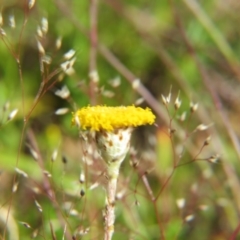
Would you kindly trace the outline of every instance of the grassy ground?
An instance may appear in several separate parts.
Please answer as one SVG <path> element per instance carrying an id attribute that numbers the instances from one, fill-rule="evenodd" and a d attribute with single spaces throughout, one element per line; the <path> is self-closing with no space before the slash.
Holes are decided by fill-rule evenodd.
<path id="1" fill-rule="evenodd" d="M 137 105 L 151 108 L 157 117 L 155 126 L 141 127 L 135 130 L 132 137 L 132 147 L 121 168 L 116 199 L 116 218 L 114 239 L 155 240 L 159 239 L 230 240 L 240 239 L 240 191 L 239 175 L 240 171 L 239 121 L 240 109 L 238 101 L 240 92 L 239 43 L 240 3 L 236 0 L 226 1 L 164 0 L 146 1 L 94 0 L 88 1 L 44 0 L 35 2 L 30 0 L 4 1 L 0 2 L 1 15 L 0 20 L 0 170 L 0 239 L 103 239 L 104 231 L 103 211 L 105 203 L 105 187 L 108 181 L 105 175 L 106 166 L 98 154 L 94 141 L 86 141 L 80 136 L 77 127 L 71 126 L 72 112 L 86 105 Z"/>

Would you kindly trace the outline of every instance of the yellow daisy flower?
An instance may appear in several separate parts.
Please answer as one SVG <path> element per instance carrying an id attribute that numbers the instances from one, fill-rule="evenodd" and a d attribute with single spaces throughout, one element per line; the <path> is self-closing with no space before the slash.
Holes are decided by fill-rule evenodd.
<path id="1" fill-rule="evenodd" d="M 139 107 L 131 106 L 108 107 L 108 106 L 89 106 L 80 109 L 73 114 L 72 123 L 73 125 L 77 125 L 81 130 L 89 130 L 95 132 L 94 136 L 100 155 L 107 164 L 108 184 L 106 192 L 106 204 L 104 217 L 105 219 L 105 239 L 111 239 L 114 232 L 114 224 L 115 218 L 114 207 L 117 184 L 117 180 L 119 175 L 120 167 L 130 147 L 130 139 L 133 128 L 139 126 L 147 124 L 153 124 L 155 120 L 155 116 L 149 108 L 144 109 Z"/>
<path id="2" fill-rule="evenodd" d="M 79 125 L 81 129 L 86 130 L 99 131 L 103 130 L 108 131 L 112 131 L 115 129 L 130 127 L 135 127 L 147 124 L 153 124 L 155 120 L 155 116 L 149 108 L 144 109 L 139 107 L 131 106 L 107 107 L 109 106 L 89 106 L 80 109 L 76 111 L 73 115 L 72 122 L 73 125 Z"/>

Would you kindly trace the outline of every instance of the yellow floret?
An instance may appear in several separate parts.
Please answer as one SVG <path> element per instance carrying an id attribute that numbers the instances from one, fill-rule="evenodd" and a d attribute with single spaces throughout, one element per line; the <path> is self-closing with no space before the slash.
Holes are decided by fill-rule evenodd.
<path id="1" fill-rule="evenodd" d="M 155 120 L 155 116 L 149 108 L 144 109 L 139 107 L 131 106 L 110 107 L 106 106 L 89 106 L 80 109 L 73 113 L 72 124 L 75 125 L 80 124 L 80 128 L 84 130 L 100 131 L 101 130 L 111 131 L 115 129 L 129 127 L 135 127 L 147 124 L 153 124 Z"/>

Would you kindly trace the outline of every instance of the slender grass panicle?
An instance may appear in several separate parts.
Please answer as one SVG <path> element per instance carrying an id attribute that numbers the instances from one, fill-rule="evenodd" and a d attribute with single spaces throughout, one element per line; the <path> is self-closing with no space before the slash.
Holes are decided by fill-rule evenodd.
<path id="1" fill-rule="evenodd" d="M 139 107 L 131 106 L 107 107 L 109 106 L 88 106 L 77 111 L 73 114 L 72 123 L 73 125 L 77 125 L 81 131 L 88 131 L 95 132 L 95 140 L 100 154 L 107 165 L 108 184 L 106 194 L 106 205 L 104 214 L 105 224 L 105 231 L 104 240 L 111 240 L 114 232 L 114 227 L 115 215 L 114 211 L 115 203 L 115 198 L 117 187 L 117 181 L 121 164 L 129 150 L 131 134 L 135 127 L 148 124 L 153 124 L 155 120 L 155 116 L 149 108 L 144 109 Z"/>

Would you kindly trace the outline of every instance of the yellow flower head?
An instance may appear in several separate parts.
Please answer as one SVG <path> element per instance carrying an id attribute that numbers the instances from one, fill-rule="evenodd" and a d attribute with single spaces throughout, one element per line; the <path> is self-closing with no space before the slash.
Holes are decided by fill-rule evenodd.
<path id="1" fill-rule="evenodd" d="M 115 129 L 130 127 L 135 127 L 147 124 L 153 124 L 155 120 L 155 116 L 149 108 L 144 109 L 139 107 L 131 106 L 110 107 L 106 106 L 89 106 L 80 109 L 76 111 L 73 115 L 72 122 L 73 125 L 80 125 L 80 128 L 84 130 L 100 131 L 103 130 L 108 131 L 112 131 Z"/>

